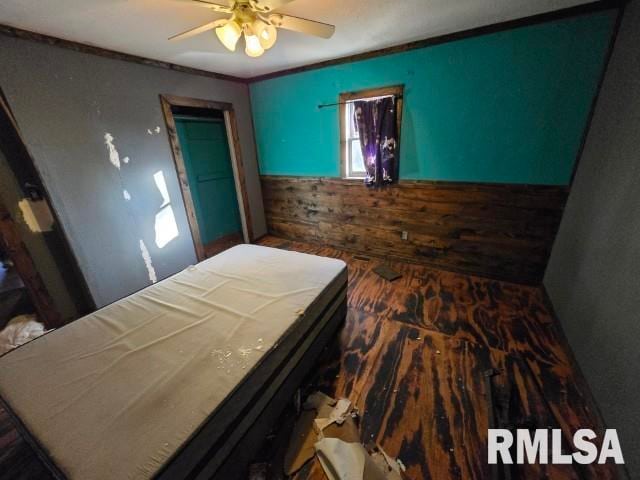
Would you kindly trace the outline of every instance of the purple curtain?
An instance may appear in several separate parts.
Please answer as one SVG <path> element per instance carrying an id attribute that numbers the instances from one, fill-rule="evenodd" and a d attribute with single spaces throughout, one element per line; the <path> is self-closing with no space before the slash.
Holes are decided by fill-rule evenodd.
<path id="1" fill-rule="evenodd" d="M 354 107 L 354 121 L 359 134 L 366 173 L 365 184 L 369 186 L 380 186 L 397 181 L 398 166 L 396 157 L 397 143 L 397 123 L 396 96 L 377 99 L 356 101 Z"/>

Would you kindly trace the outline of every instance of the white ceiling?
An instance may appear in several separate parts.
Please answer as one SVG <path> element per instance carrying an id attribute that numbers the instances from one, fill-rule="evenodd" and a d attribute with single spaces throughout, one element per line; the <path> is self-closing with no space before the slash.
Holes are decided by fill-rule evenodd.
<path id="1" fill-rule="evenodd" d="M 584 0 L 297 0 L 282 8 L 281 12 L 337 25 L 336 33 L 332 39 L 326 40 L 280 30 L 277 44 L 259 59 L 248 58 L 240 47 L 236 53 L 227 52 L 211 32 L 176 43 L 166 41 L 169 36 L 223 16 L 195 5 L 189 0 L 0 0 L 0 23 L 61 38 L 204 70 L 244 77 L 254 76 L 430 37 L 523 17 L 589 2 Z"/>

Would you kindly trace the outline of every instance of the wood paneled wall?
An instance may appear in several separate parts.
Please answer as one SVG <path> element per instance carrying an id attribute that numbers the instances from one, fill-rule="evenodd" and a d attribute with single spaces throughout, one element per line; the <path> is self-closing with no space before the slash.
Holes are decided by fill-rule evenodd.
<path id="1" fill-rule="evenodd" d="M 568 187 L 546 186 L 407 181 L 379 190 L 369 189 L 357 181 L 328 178 L 262 176 L 262 186 L 269 233 L 284 238 L 325 244 L 373 256 L 409 261 L 447 270 L 469 273 L 521 283 L 536 284 L 541 282 L 567 197 Z M 402 231 L 408 232 L 408 240 L 402 240 Z"/>

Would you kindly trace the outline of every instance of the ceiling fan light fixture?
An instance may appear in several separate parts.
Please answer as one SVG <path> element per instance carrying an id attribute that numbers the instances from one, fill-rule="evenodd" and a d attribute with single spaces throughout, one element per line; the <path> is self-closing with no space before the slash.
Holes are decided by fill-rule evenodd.
<path id="1" fill-rule="evenodd" d="M 225 47 L 230 51 L 234 52 L 237 44 L 242 34 L 242 30 L 239 24 L 234 20 L 236 19 L 232 19 L 223 26 L 215 29 L 218 38 Z"/>
<path id="2" fill-rule="evenodd" d="M 264 54 L 265 50 L 261 44 L 260 39 L 256 35 L 249 33 L 245 32 L 244 36 L 245 36 L 246 47 L 245 52 L 248 56 L 254 58 L 259 57 Z"/>
<path id="3" fill-rule="evenodd" d="M 277 31 L 276 27 L 262 20 L 258 19 L 253 22 L 252 29 L 254 33 L 258 38 L 262 47 L 266 50 L 270 49 L 276 43 L 277 37 Z"/>
<path id="4" fill-rule="evenodd" d="M 276 44 L 279 28 L 327 39 L 331 38 L 335 31 L 335 26 L 299 17 L 272 12 L 295 0 L 226 0 L 225 4 L 215 3 L 221 0 L 193 0 L 195 4 L 209 9 L 219 13 L 229 14 L 230 18 L 214 20 L 170 37 L 169 41 L 183 40 L 214 29 L 219 40 L 229 51 L 235 52 L 240 37 L 244 34 L 245 40 L 245 53 L 249 56 L 254 58 L 259 57 Z"/>

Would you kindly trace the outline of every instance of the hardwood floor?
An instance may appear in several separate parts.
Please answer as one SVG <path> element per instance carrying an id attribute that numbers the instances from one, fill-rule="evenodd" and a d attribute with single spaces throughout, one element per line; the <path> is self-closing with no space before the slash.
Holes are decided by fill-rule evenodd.
<path id="1" fill-rule="evenodd" d="M 571 352 L 541 289 L 437 270 L 418 265 L 390 262 L 392 268 L 403 274 L 402 278 L 390 283 L 372 272 L 380 260 L 361 261 L 352 254 L 331 248 L 266 237 L 259 242 L 263 245 L 340 258 L 349 265 L 349 312 L 343 331 L 325 354 L 308 390 L 319 389 L 336 397 L 346 397 L 356 404 L 361 414 L 360 432 L 363 443 L 377 442 L 392 456 L 401 458 L 411 479 L 490 479 L 491 475 L 486 460 L 486 447 L 489 409 L 484 373 L 492 368 L 499 372 L 494 379 L 494 400 L 509 405 L 509 423 L 518 428 L 561 428 L 568 440 L 578 428 L 590 428 L 602 433 L 603 426 L 583 377 L 575 367 Z M 578 466 L 540 466 L 514 468 L 512 478 L 593 479 L 617 479 L 615 465 Z M 301 480 L 326 478 L 316 459 L 295 477 Z"/>
<path id="2" fill-rule="evenodd" d="M 209 258 L 218 254 L 234 246 L 244 243 L 243 234 L 240 232 L 224 236 L 204 246 L 205 257 Z"/>
<path id="3" fill-rule="evenodd" d="M 340 334 L 324 354 L 308 390 L 319 389 L 331 395 L 349 397 L 361 412 L 360 429 L 362 442 L 378 442 L 391 456 L 401 458 L 411 479 L 491 479 L 486 460 L 486 439 L 489 422 L 485 372 L 493 368 L 499 372 L 493 381 L 495 402 L 509 407 L 509 420 L 513 426 L 524 428 L 560 428 L 570 437 L 577 428 L 591 428 L 600 433 L 603 427 L 588 389 L 574 362 L 558 324 L 546 303 L 541 289 L 437 270 L 418 265 L 390 262 L 390 266 L 404 276 L 393 282 L 385 281 L 372 272 L 380 260 L 361 261 L 352 254 L 331 248 L 267 237 L 258 242 L 263 245 L 340 258 L 349 265 L 349 313 Z M 6 413 L 0 410 L 0 479 L 50 479 L 30 449 L 11 426 Z M 513 479 L 617 479 L 612 464 L 581 467 L 540 465 L 513 470 Z M 297 480 L 313 480 L 326 478 L 315 459 L 296 475 Z M 285 445 L 292 422 L 283 418 L 272 444 Z M 270 458 L 274 466 L 279 464 L 279 458 Z"/>

